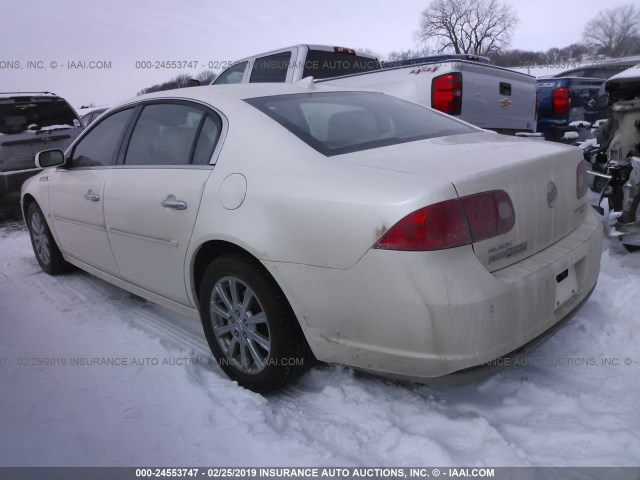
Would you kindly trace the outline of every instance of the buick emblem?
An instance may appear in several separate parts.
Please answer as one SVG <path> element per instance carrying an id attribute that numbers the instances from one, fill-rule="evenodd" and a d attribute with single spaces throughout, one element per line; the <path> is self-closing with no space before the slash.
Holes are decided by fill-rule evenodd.
<path id="1" fill-rule="evenodd" d="M 547 186 L 547 203 L 549 207 L 550 208 L 554 208 L 556 204 L 557 200 L 558 193 L 556 184 L 552 181 L 549 181 L 548 185 Z"/>

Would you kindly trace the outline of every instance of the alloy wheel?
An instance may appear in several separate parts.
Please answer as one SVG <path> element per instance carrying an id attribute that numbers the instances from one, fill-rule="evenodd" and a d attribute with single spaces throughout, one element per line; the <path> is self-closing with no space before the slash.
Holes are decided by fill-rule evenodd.
<path id="1" fill-rule="evenodd" d="M 44 222 L 39 212 L 33 212 L 31 219 L 31 232 L 33 239 L 35 250 L 41 261 L 45 264 L 49 263 L 51 254 L 49 240 Z"/>
<path id="2" fill-rule="evenodd" d="M 268 320 L 265 312 L 257 296 L 249 286 L 237 277 L 227 276 L 218 280 L 213 287 L 210 303 L 210 313 L 214 335 L 224 355 L 224 361 L 247 374 L 255 374 L 261 372 L 268 364 L 271 351 L 271 339 Z"/>

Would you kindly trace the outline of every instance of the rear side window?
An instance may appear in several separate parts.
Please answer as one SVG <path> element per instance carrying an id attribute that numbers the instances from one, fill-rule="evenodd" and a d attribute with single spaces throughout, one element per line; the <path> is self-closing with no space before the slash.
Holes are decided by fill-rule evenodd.
<path id="1" fill-rule="evenodd" d="M 620 73 L 626 69 L 626 67 L 608 67 L 610 68 L 595 69 L 591 71 L 589 76 L 594 77 L 592 78 L 608 79 L 614 75 Z"/>
<path id="2" fill-rule="evenodd" d="M 375 59 L 340 52 L 316 50 L 309 50 L 303 72 L 303 78 L 312 76 L 316 79 L 321 79 L 370 71 L 380 69 L 380 63 Z"/>
<path id="3" fill-rule="evenodd" d="M 120 145 L 123 133 L 129 121 L 133 109 L 130 108 L 111 115 L 100 121 L 79 142 L 75 147 L 72 156 L 70 167 L 80 167 L 109 166 L 114 164 Z"/>
<path id="4" fill-rule="evenodd" d="M 80 126 L 77 116 L 63 99 L 54 97 L 17 97 L 6 100 L 0 100 L 0 133 L 7 135 L 21 133 L 29 130 L 33 131 L 61 129 Z"/>
<path id="5" fill-rule="evenodd" d="M 216 85 L 221 84 L 234 84 L 241 83 L 243 78 L 246 67 L 248 62 L 243 62 L 236 65 L 232 66 L 220 74 L 217 79 L 212 83 Z"/>
<path id="6" fill-rule="evenodd" d="M 250 83 L 280 83 L 285 82 L 291 59 L 291 52 L 284 52 L 264 57 L 257 58 L 254 63 L 250 79 Z"/>
<path id="7" fill-rule="evenodd" d="M 323 92 L 317 93 L 285 95 L 254 98 L 245 101 L 261 111 L 283 126 L 310 146 L 326 156 L 330 156 L 425 139 L 479 131 L 463 123 L 416 104 L 383 94 L 364 92 Z"/>
<path id="8" fill-rule="evenodd" d="M 180 104 L 152 104 L 145 106 L 137 121 L 130 140 L 125 159 L 125 165 L 186 165 L 190 163 L 192 151 L 204 112 L 197 108 Z"/>
<path id="9" fill-rule="evenodd" d="M 146 105 L 139 116 L 130 139 L 124 161 L 124 165 L 143 165 L 152 166 L 175 165 L 209 165 L 222 130 L 222 120 L 216 113 L 194 106 L 174 103 Z"/>

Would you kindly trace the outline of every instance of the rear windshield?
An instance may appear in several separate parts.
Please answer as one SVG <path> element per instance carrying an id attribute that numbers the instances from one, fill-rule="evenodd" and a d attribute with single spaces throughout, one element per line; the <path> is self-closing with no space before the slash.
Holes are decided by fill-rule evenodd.
<path id="1" fill-rule="evenodd" d="M 380 69 L 380 65 L 377 59 L 337 52 L 317 50 L 310 50 L 307 55 L 304 67 L 303 78 L 312 76 L 316 79 L 322 79 L 376 70 Z"/>
<path id="2" fill-rule="evenodd" d="M 634 66 L 634 64 L 628 65 L 608 65 L 604 64 L 598 68 L 599 67 L 584 68 L 563 72 L 555 76 L 555 78 L 574 76 L 572 77 L 587 77 L 592 78 L 607 79 L 614 75 Z"/>
<path id="3" fill-rule="evenodd" d="M 245 101 L 272 118 L 310 146 L 326 156 L 336 155 L 425 139 L 475 132 L 474 128 L 422 106 L 380 93 L 366 92 L 323 92 L 251 98 Z"/>
<path id="4" fill-rule="evenodd" d="M 26 131 L 51 130 L 80 126 L 76 115 L 66 102 L 60 98 L 51 98 L 22 97 L 0 100 L 0 134 L 14 134 Z"/>

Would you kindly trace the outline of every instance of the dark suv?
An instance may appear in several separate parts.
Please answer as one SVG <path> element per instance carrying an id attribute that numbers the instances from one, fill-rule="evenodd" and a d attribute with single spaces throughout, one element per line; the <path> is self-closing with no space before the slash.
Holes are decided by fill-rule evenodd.
<path id="1" fill-rule="evenodd" d="M 76 138 L 83 128 L 75 111 L 64 99 L 50 92 L 0 92 L 0 196 L 19 191 L 24 180 L 38 172 L 34 159 L 36 153 L 42 150 L 56 148 L 65 149 Z"/>

